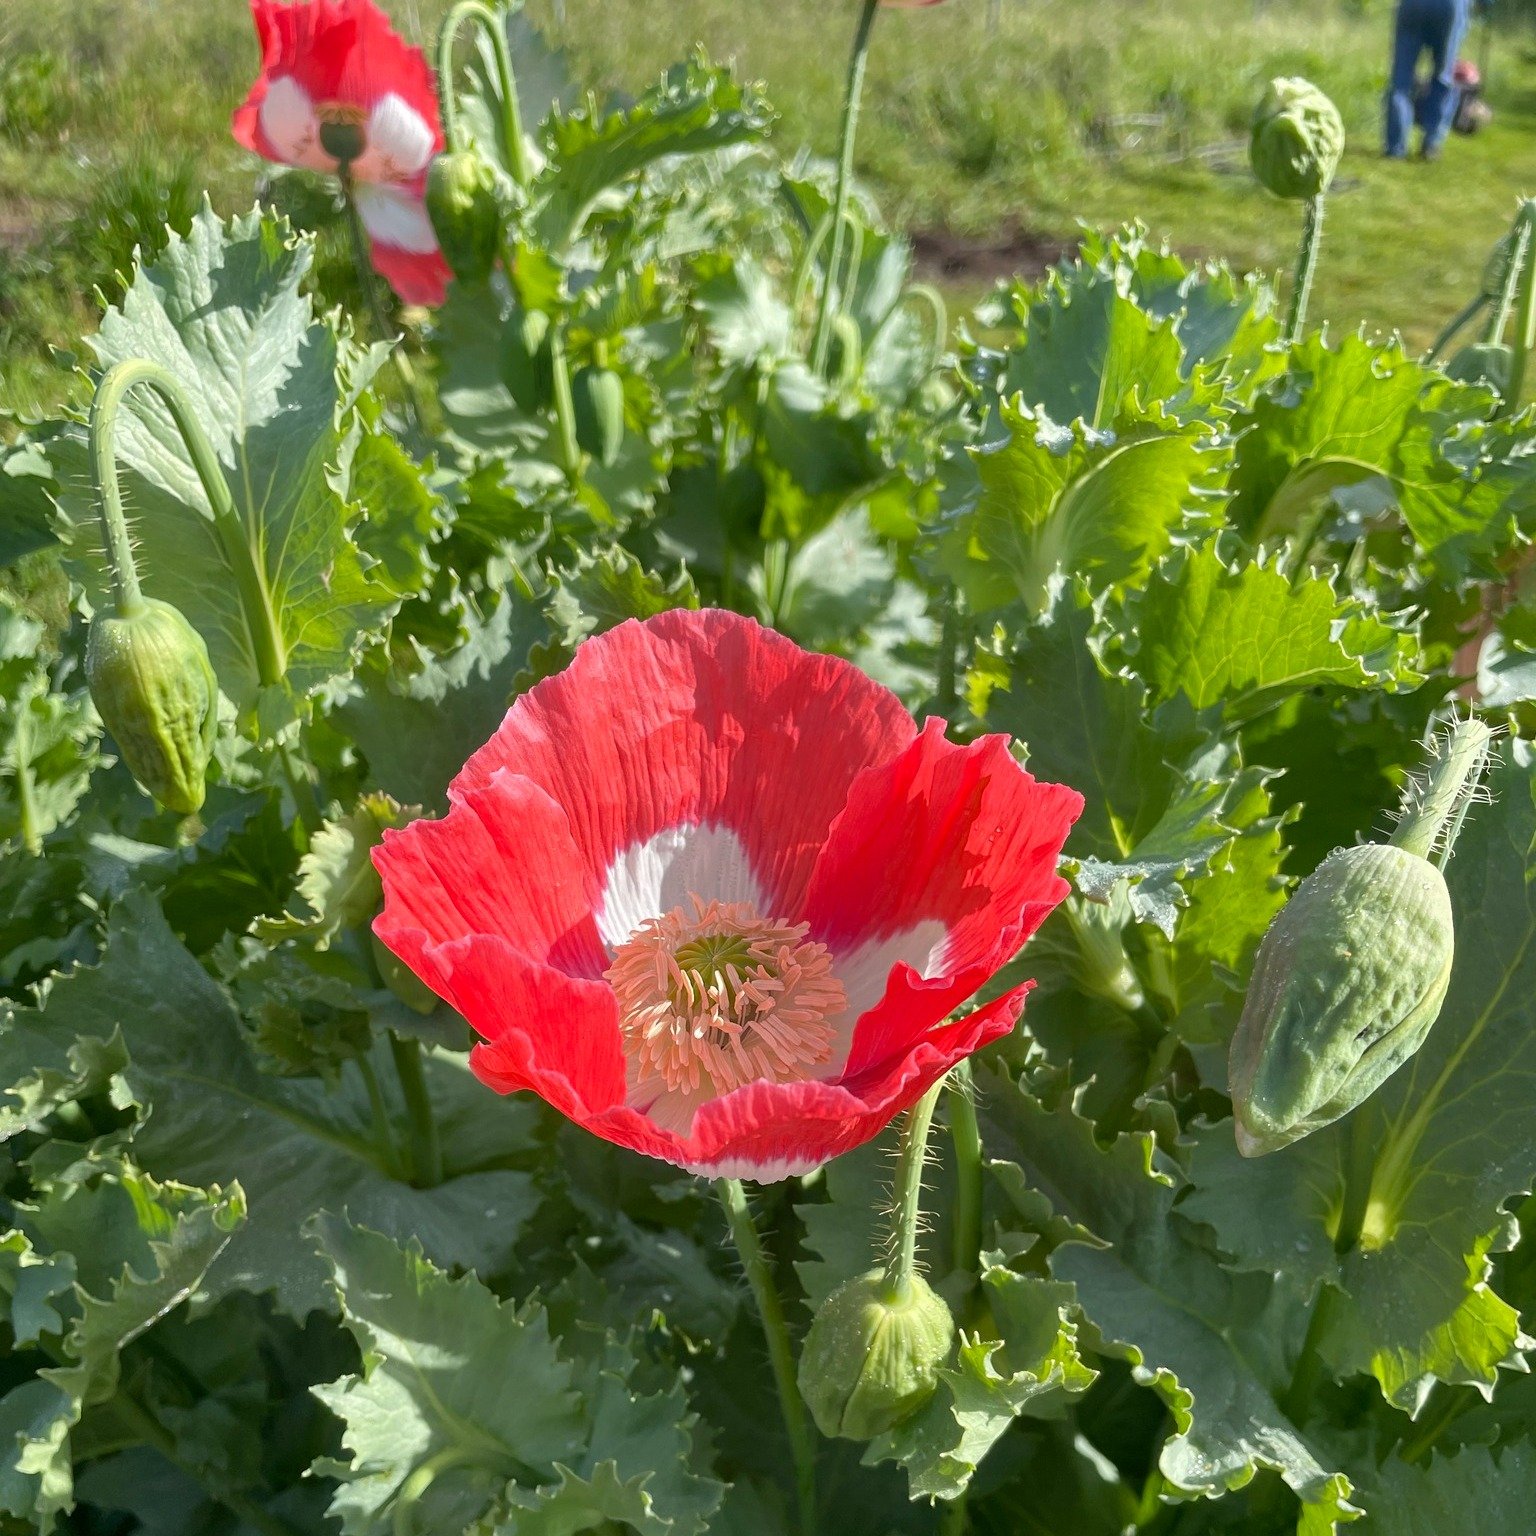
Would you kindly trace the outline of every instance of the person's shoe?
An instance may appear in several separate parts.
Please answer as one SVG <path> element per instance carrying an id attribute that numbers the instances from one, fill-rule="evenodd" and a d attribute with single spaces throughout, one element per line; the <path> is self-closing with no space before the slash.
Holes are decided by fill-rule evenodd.
<path id="1" fill-rule="evenodd" d="M 1427 144 L 1421 149 L 1419 158 L 1426 163 L 1438 162 L 1442 156 L 1442 147 L 1437 144 L 1433 145 Z"/>
<path id="2" fill-rule="evenodd" d="M 1386 160 L 1401 161 L 1405 161 L 1408 157 L 1406 151 L 1384 149 L 1382 152 L 1382 158 Z"/>

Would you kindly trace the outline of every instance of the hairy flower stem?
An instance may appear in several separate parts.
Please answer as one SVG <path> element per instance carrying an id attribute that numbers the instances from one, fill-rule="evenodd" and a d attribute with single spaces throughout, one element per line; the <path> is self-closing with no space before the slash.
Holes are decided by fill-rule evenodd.
<path id="1" fill-rule="evenodd" d="M 941 1077 L 909 1111 L 903 1126 L 893 1193 L 893 1241 L 884 1276 L 885 1299 L 892 1304 L 903 1299 L 916 1266 L 916 1246 L 921 1217 L 922 1178 L 927 1156 L 927 1144 L 935 1107 L 944 1085 Z"/>
<path id="2" fill-rule="evenodd" d="M 418 1041 L 400 1036 L 392 1031 L 390 1035 L 390 1048 L 408 1115 L 412 1182 L 417 1188 L 432 1188 L 444 1182 L 440 1139 L 422 1064 L 422 1051 Z"/>
<path id="3" fill-rule="evenodd" d="M 550 327 L 549 338 L 552 384 L 557 430 L 557 440 L 560 464 L 570 482 L 574 483 L 580 471 L 582 456 L 576 434 L 574 398 L 563 321 L 559 316 L 554 316 Z"/>
<path id="4" fill-rule="evenodd" d="M 716 1180 L 716 1189 L 728 1222 L 733 1242 L 741 1258 L 765 1335 L 781 1411 L 795 1466 L 801 1536 L 815 1536 L 817 1526 L 815 1484 L 815 1445 L 803 1401 L 798 1390 L 792 1345 L 770 1265 L 748 1205 L 743 1185 L 737 1178 Z"/>
<path id="5" fill-rule="evenodd" d="M 406 390 L 404 404 L 412 426 L 420 429 L 423 418 L 420 384 L 413 367 L 400 344 L 397 328 L 390 322 L 379 293 L 378 283 L 369 252 L 369 240 L 356 200 L 354 183 L 347 165 L 343 164 L 338 172 L 355 270 L 364 294 L 376 340 L 390 343 L 390 358 Z"/>
<path id="6" fill-rule="evenodd" d="M 502 132 L 508 167 L 517 186 L 526 189 L 533 175 L 523 128 L 516 80 L 504 25 L 492 9 L 481 0 L 457 0 L 442 20 L 437 42 L 437 77 L 441 118 L 449 150 L 461 149 L 453 61 L 454 43 L 464 22 L 475 23 L 491 42 L 497 71 L 502 111 Z"/>
<path id="7" fill-rule="evenodd" d="M 1487 759 L 1493 733 L 1477 719 L 1459 720 L 1442 743 L 1423 783 L 1414 783 L 1405 796 L 1398 825 L 1390 840 L 1392 844 L 1425 859 L 1438 851 L 1442 867 L 1458 834 Z"/>
<path id="8" fill-rule="evenodd" d="M 1502 342 L 1519 294 L 1522 275 L 1531 256 L 1532 222 L 1523 207 L 1514 227 L 1509 257 L 1499 295 L 1484 338 L 1488 343 L 1498 344 Z"/>
<path id="9" fill-rule="evenodd" d="M 982 1145 L 973 1094 L 973 1076 L 968 1058 L 953 1067 L 947 1077 L 949 1126 L 955 1156 L 957 1185 L 953 1245 L 953 1262 L 956 1272 L 974 1277 L 979 1270 L 982 1229 Z"/>
<path id="10" fill-rule="evenodd" d="M 378 1076 L 366 1055 L 358 1055 L 356 1062 L 369 1100 L 372 1138 L 390 1177 L 400 1179 L 404 1173 L 392 1132 L 386 1103 Z"/>
<path id="11" fill-rule="evenodd" d="M 1325 193 L 1320 193 L 1307 202 L 1284 337 L 1290 345 L 1299 342 L 1304 334 L 1307 311 L 1320 252 L 1324 215 Z"/>
<path id="12" fill-rule="evenodd" d="M 146 384 L 161 398 L 172 416 L 209 503 L 214 531 L 226 562 L 234 576 L 242 614 L 260 683 L 265 687 L 281 683 L 286 669 L 286 654 L 273 599 L 258 554 L 256 531 L 248 528 L 235 507 L 228 483 L 182 384 L 166 369 L 150 360 L 134 358 L 117 364 L 100 381 L 90 410 L 89 433 L 93 477 L 119 616 L 129 617 L 143 604 L 123 512 L 115 456 L 115 426 L 117 414 L 127 392 L 137 384 Z"/>
<path id="13" fill-rule="evenodd" d="M 1518 313 L 1513 348 L 1509 386 L 1500 404 L 1498 415 L 1511 416 L 1517 411 L 1524 393 L 1531 352 L 1536 349 L 1536 251 L 1528 251 L 1530 258 L 1523 263 L 1519 281 Z M 1527 201 L 1522 207 L 1520 218 L 1523 229 L 1530 232 L 1530 240 L 1536 240 L 1536 201 Z"/>
<path id="14" fill-rule="evenodd" d="M 812 367 L 817 374 L 825 376 L 830 345 L 833 310 L 832 299 L 842 260 L 859 112 L 866 70 L 870 39 L 880 0 L 864 0 L 849 65 L 842 119 L 838 167 L 830 236 L 830 249 L 819 302 L 812 346 Z"/>

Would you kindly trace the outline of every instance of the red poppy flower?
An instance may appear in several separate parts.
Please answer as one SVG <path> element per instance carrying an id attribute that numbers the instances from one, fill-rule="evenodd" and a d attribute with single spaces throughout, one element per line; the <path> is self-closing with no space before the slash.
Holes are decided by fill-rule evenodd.
<path id="1" fill-rule="evenodd" d="M 279 163 L 335 174 L 345 171 L 353 183 L 359 211 L 372 241 L 375 265 L 407 303 L 441 303 L 449 274 L 422 202 L 427 166 L 443 145 L 432 72 L 422 51 L 404 43 L 372 0 L 252 0 L 252 11 L 262 52 L 261 74 L 233 118 L 233 137 L 246 148 Z"/>
<path id="2" fill-rule="evenodd" d="M 1074 790 L 1034 781 L 996 736 L 956 747 L 935 719 L 921 733 L 895 696 L 843 660 L 808 653 L 752 621 L 724 611 L 674 612 L 621 626 L 580 646 L 570 667 L 524 694 L 451 785 L 449 815 L 388 834 L 375 855 L 386 895 L 376 934 L 482 1036 L 469 1058 L 476 1075 L 499 1091 L 530 1089 L 596 1135 L 703 1174 L 772 1180 L 808 1171 L 873 1137 L 956 1062 L 1011 1029 L 1030 983 L 955 1021 L 944 1022 L 1012 957 L 1069 889 L 1055 871 L 1060 848 L 1084 802 Z"/>

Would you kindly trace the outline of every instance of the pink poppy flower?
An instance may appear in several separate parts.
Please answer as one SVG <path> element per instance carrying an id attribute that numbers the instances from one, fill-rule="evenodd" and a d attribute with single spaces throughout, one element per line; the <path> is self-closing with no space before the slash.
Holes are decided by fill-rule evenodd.
<path id="1" fill-rule="evenodd" d="M 262 51 L 261 72 L 244 103 L 233 113 L 233 135 L 240 144 L 271 161 L 351 178 L 359 213 L 371 239 L 374 264 L 406 303 L 441 304 L 449 274 L 422 200 L 429 161 L 443 146 L 432 72 L 422 51 L 404 43 L 372 0 L 252 0 L 252 13 Z"/>
<path id="2" fill-rule="evenodd" d="M 529 1088 L 595 1135 L 705 1175 L 774 1180 L 806 1172 L 873 1137 L 955 1063 L 1012 1028 L 1031 982 L 957 1020 L 944 1022 L 1012 957 L 1069 889 L 1055 871 L 1060 849 L 1084 802 L 1074 790 L 1033 780 L 996 736 L 957 747 L 934 719 L 921 732 L 895 696 L 844 660 L 808 653 L 749 619 L 716 609 L 631 621 L 580 646 L 570 667 L 524 694 L 451 785 L 449 815 L 388 834 L 375 855 L 386 898 L 374 928 L 382 942 L 467 1019 L 481 1038 L 469 1061 L 481 1080 L 503 1092 Z"/>

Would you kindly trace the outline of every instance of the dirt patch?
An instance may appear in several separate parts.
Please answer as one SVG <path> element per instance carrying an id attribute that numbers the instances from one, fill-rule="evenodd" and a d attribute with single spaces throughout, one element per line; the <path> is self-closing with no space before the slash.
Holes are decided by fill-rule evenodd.
<path id="1" fill-rule="evenodd" d="M 941 228 L 913 231 L 910 237 L 917 269 L 923 277 L 951 282 L 985 284 L 1019 275 L 1032 279 L 1043 274 L 1071 248 L 1068 243 L 1021 228 L 985 237 L 969 237 Z"/>
<path id="2" fill-rule="evenodd" d="M 35 245 L 39 234 L 39 214 L 36 207 L 25 202 L 0 200 L 0 250 L 18 252 Z"/>

